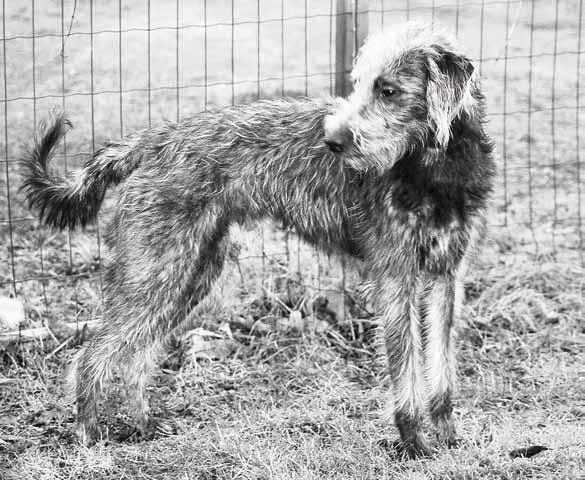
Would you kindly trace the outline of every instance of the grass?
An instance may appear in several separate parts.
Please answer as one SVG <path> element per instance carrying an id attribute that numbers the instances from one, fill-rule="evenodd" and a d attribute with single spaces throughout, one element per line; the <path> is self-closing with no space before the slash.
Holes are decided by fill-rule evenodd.
<path id="1" fill-rule="evenodd" d="M 436 2 L 435 19 L 458 32 L 471 57 L 479 64 L 491 117 L 487 127 L 495 141 L 500 174 L 490 218 L 492 236 L 466 284 L 466 310 L 460 330 L 459 379 L 456 414 L 462 448 L 438 451 L 432 459 L 404 463 L 378 441 L 397 437 L 394 426 L 381 413 L 385 404 L 384 369 L 373 349 L 369 316 L 338 293 L 353 286 L 357 273 L 264 225 L 259 232 L 236 236 L 243 243 L 240 257 L 211 299 L 200 310 L 198 325 L 213 333 L 209 360 L 193 350 L 191 324 L 179 333 L 150 388 L 157 416 L 176 422 L 177 432 L 136 442 L 121 389 L 114 387 L 102 420 L 110 438 L 89 449 L 78 446 L 71 435 L 74 410 L 65 388 L 66 367 L 84 337 L 65 338 L 59 324 L 100 317 L 100 231 L 108 216 L 108 203 L 98 226 L 83 232 L 52 232 L 38 225 L 19 197 L 15 160 L 38 120 L 50 109 L 63 104 L 77 126 L 54 164 L 59 168 L 77 168 L 93 144 L 159 121 L 189 115 L 203 108 L 285 94 L 320 95 L 329 92 L 331 64 L 329 2 L 308 2 L 307 36 L 304 32 L 304 2 L 286 2 L 282 25 L 279 2 L 261 2 L 261 25 L 256 24 L 256 1 L 235 1 L 234 66 L 232 78 L 230 2 L 208 2 L 208 69 L 204 70 L 202 8 L 199 2 L 180 2 L 178 32 L 175 10 L 163 2 L 151 1 L 150 94 L 148 88 L 147 2 L 124 0 L 122 11 L 122 57 L 118 58 L 117 1 L 94 2 L 94 31 L 107 30 L 94 36 L 94 95 L 90 83 L 89 2 L 79 2 L 63 58 L 61 54 L 61 5 L 36 2 L 35 74 L 33 78 L 30 5 L 6 1 L 6 117 L 0 118 L 3 175 L 0 179 L 0 295 L 17 296 L 25 303 L 26 319 L 22 327 L 51 326 L 55 339 L 12 345 L 0 350 L 0 479 L 11 479 L 310 478 L 464 479 L 585 478 L 584 270 L 578 267 L 581 212 L 585 211 L 580 191 L 579 109 L 575 109 L 576 79 L 582 79 L 585 61 L 576 69 L 579 1 L 560 2 L 557 22 L 554 2 L 485 2 L 482 39 L 481 2 L 463 2 L 459 14 L 450 2 Z M 370 31 L 405 20 L 407 2 L 371 3 Z M 411 16 L 431 20 L 431 1 L 410 0 Z M 511 450 L 536 444 L 550 448 L 531 458 L 509 458 Z M 323 294 L 331 307 L 313 312 L 312 304 Z M 65 2 L 64 28 L 66 32 L 74 2 Z M 508 60 L 503 59 L 508 29 Z"/>
<path id="2" fill-rule="evenodd" d="M 482 262 L 467 284 L 467 306 L 461 330 L 459 361 L 460 390 L 457 397 L 455 414 L 463 443 L 460 449 L 440 450 L 429 460 L 400 462 L 394 451 L 381 447 L 378 441 L 398 435 L 391 423 L 380 413 L 385 403 L 383 369 L 373 353 L 367 330 L 354 340 L 342 324 L 331 324 L 317 333 L 310 322 L 301 330 L 287 330 L 285 322 L 263 332 L 251 332 L 241 320 L 248 314 L 258 315 L 257 304 L 240 305 L 240 312 L 226 319 L 233 333 L 233 354 L 214 360 L 193 361 L 185 344 L 177 343 L 151 388 L 157 414 L 175 421 L 179 433 L 136 443 L 128 436 L 129 420 L 120 393 L 114 390 L 103 418 L 111 439 L 89 449 L 78 446 L 71 437 L 73 415 L 63 388 L 65 366 L 77 348 L 70 348 L 48 356 L 53 346 L 23 345 L 6 350 L 2 355 L 3 375 L 10 381 L 1 386 L 0 453 L 4 461 L 2 479 L 64 478 L 283 478 L 438 478 L 461 479 L 585 478 L 585 387 L 582 360 L 585 350 L 583 269 L 548 262 L 537 267 L 503 256 L 499 262 L 495 251 L 490 261 Z M 516 448 L 542 444 L 550 449 L 530 458 L 511 459 L 508 453 Z M 283 312 L 274 306 L 263 311 L 263 321 L 269 323 L 282 317 Z M 217 331 L 211 307 L 204 325 Z"/>

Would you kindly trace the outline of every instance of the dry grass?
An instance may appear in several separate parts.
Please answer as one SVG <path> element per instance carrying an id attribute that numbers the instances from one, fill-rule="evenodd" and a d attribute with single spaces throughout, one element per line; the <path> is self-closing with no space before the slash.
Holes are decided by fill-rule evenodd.
<path id="1" fill-rule="evenodd" d="M 462 323 L 459 359 L 460 390 L 456 404 L 456 415 L 463 444 L 458 450 L 439 450 L 433 459 L 400 463 L 393 452 L 378 446 L 379 439 L 397 436 L 393 426 L 379 413 L 384 403 L 383 369 L 374 355 L 367 329 L 353 341 L 348 329 L 335 323 L 316 333 L 309 321 L 303 330 L 286 330 L 286 324 L 276 322 L 284 311 L 268 301 L 260 313 L 258 303 L 249 301 L 223 319 L 231 325 L 234 339 L 232 355 L 218 360 L 191 361 L 184 344 L 176 343 L 151 389 L 158 415 L 175 420 L 179 434 L 136 442 L 118 391 L 108 400 L 121 409 L 108 408 L 103 420 L 108 424 L 110 440 L 88 449 L 77 446 L 70 435 L 73 420 L 71 408 L 63 394 L 64 366 L 76 349 L 68 349 L 47 358 L 51 345 L 22 346 L 7 350 L 2 356 L 3 374 L 11 382 L 1 385 L 0 451 L 5 464 L 2 479 L 52 478 L 279 478 L 441 478 L 458 479 L 585 478 L 585 387 L 582 360 L 585 350 L 583 270 L 574 266 L 546 263 L 537 267 L 494 251 L 485 258 L 467 285 L 466 321 Z M 539 444 L 550 448 L 532 458 L 510 459 L 510 450 Z M 276 327 L 262 332 L 249 330 L 243 320 L 250 315 Z M 211 316 L 203 323 L 216 331 Z"/>
<path id="2" fill-rule="evenodd" d="M 39 226 L 20 201 L 13 164 L 20 148 L 32 133 L 34 121 L 61 102 L 60 38 L 49 36 L 37 39 L 36 94 L 58 97 L 10 101 L 8 107 L 6 178 L 0 178 L 0 205 L 5 213 L 10 192 L 12 225 L 0 222 L 0 295 L 13 295 L 13 267 L 18 295 L 26 304 L 26 327 L 49 324 L 57 340 L 11 346 L 0 352 L 0 479 L 123 479 L 310 478 L 464 479 L 585 478 L 585 386 L 584 271 L 570 262 L 577 257 L 579 200 L 576 142 L 575 79 L 585 71 L 576 72 L 575 54 L 552 55 L 554 35 L 554 2 L 535 0 L 534 59 L 527 59 L 531 2 L 486 2 L 484 42 L 478 37 L 481 2 L 461 2 L 460 36 L 474 59 L 484 58 L 482 76 L 492 118 L 488 127 L 495 140 L 501 172 L 491 219 L 493 236 L 467 284 L 467 308 L 460 339 L 460 388 L 455 409 L 463 444 L 458 450 L 440 450 L 432 459 L 403 463 L 377 442 L 398 435 L 391 423 L 379 415 L 384 403 L 383 367 L 373 352 L 370 319 L 355 305 L 345 304 L 338 292 L 345 278 L 338 264 L 264 226 L 265 262 L 257 258 L 259 234 L 251 234 L 224 286 L 200 309 L 200 325 L 215 332 L 227 324 L 234 335 L 216 353 L 217 359 L 193 361 L 188 342 L 178 337 L 151 388 L 156 414 L 175 421 L 179 433 L 136 442 L 120 389 L 114 389 L 102 421 L 111 439 L 88 449 L 78 446 L 70 435 L 74 413 L 64 387 L 65 367 L 83 339 L 73 338 L 60 350 L 59 322 L 99 318 L 100 280 L 98 231 L 53 233 Z M 78 166 L 91 144 L 91 100 L 95 108 L 96 142 L 148 124 L 146 31 L 135 30 L 123 35 L 122 71 L 118 72 L 118 38 L 115 32 L 94 37 L 95 90 L 117 90 L 120 77 L 125 89 L 139 89 L 124 94 L 120 111 L 118 93 L 67 96 L 66 107 L 78 127 L 68 141 L 68 159 L 57 158 L 57 166 Z M 308 61 L 299 53 L 304 42 L 303 2 L 286 2 L 284 63 L 287 79 L 281 81 L 280 21 L 261 23 L 261 78 L 260 95 L 324 94 L 330 87 L 328 2 L 309 2 Z M 179 105 L 173 88 L 154 90 L 150 99 L 152 120 L 191 114 L 204 106 L 203 70 L 202 28 L 181 29 Z M 209 106 L 231 103 L 231 87 L 229 3 L 208 1 L 210 29 L 208 82 L 218 84 L 207 89 Z M 235 87 L 235 101 L 256 97 L 256 2 L 237 2 L 236 17 L 249 22 L 235 28 L 235 81 L 250 80 Z M 20 38 L 7 41 L 8 97 L 32 97 L 31 40 Z M 152 88 L 175 85 L 175 29 L 152 32 Z M 89 92 L 89 37 L 76 34 L 67 40 L 66 92 Z M 577 1 L 560 2 L 557 51 L 576 51 Z M 30 8 L 17 2 L 6 2 L 7 36 L 30 35 Z M 60 5 L 37 3 L 36 33 L 60 34 Z M 124 0 L 123 28 L 145 28 L 146 1 Z M 117 2 L 95 2 L 94 30 L 116 28 Z M 405 20 L 406 10 L 380 12 L 381 2 L 371 1 L 371 30 Z M 175 12 L 165 3 L 152 1 L 153 27 L 174 26 Z M 198 2 L 181 2 L 181 25 L 201 24 L 202 12 Z M 513 19 L 520 8 L 509 46 L 510 62 L 502 61 L 507 4 Z M 312 311 L 312 304 L 322 290 L 334 311 L 346 310 L 346 318 L 332 323 L 330 310 Z M 508 452 L 535 444 L 550 448 L 531 458 L 511 459 Z M 74 31 L 89 31 L 87 2 L 79 2 Z M 456 13 L 446 0 L 435 19 L 454 28 Z M 414 16 L 431 19 L 430 1 L 409 0 Z M 279 2 L 261 2 L 263 20 L 280 17 Z M 532 72 L 532 133 L 528 136 L 527 79 Z M 311 75 L 307 81 L 293 76 L 306 71 Z M 552 66 L 557 68 L 553 97 Z M 503 90 L 505 68 L 508 80 L 506 96 Z M 562 110 L 551 113 L 553 99 Z M 532 229 L 525 226 L 532 208 Z"/>

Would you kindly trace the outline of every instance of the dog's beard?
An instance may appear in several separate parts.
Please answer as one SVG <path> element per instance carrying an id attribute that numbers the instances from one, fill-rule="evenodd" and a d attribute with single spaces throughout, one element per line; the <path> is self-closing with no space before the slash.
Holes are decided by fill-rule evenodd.
<path id="1" fill-rule="evenodd" d="M 392 141 L 388 141 L 389 132 L 385 129 L 382 137 L 372 136 L 370 131 L 365 135 L 358 131 L 353 131 L 354 139 L 353 143 L 343 155 L 345 162 L 352 168 L 359 171 L 368 171 L 375 170 L 381 173 L 390 170 L 397 161 L 401 159 L 411 146 L 411 142 L 408 135 L 403 132 L 397 135 L 394 135 Z"/>

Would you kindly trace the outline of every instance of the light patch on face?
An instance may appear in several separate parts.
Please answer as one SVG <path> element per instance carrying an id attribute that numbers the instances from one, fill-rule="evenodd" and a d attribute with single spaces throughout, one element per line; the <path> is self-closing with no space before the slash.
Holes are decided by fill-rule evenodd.
<path id="1" fill-rule="evenodd" d="M 376 104 L 370 92 L 367 98 L 362 100 L 355 98 L 349 98 L 359 105 L 364 105 L 357 114 L 350 117 L 347 124 L 353 135 L 356 148 L 361 155 L 366 157 L 373 167 L 382 171 L 403 155 L 410 143 L 406 128 L 392 128 L 389 119 Z M 391 122 L 395 126 L 397 121 Z"/>
<path id="2" fill-rule="evenodd" d="M 352 143 L 343 154 L 344 160 L 355 169 L 363 171 L 371 169 L 382 171 L 388 168 L 407 151 L 412 141 L 406 124 L 397 119 L 390 119 L 390 115 L 381 108 L 378 101 L 374 98 L 371 90 L 356 91 L 340 104 L 335 112 L 325 118 L 324 126 L 326 137 L 335 137 L 338 131 L 345 129 L 351 132 Z"/>
<path id="3" fill-rule="evenodd" d="M 327 136 L 331 136 L 333 132 L 339 130 L 344 127 L 344 119 L 340 112 L 335 115 L 326 115 L 324 122 L 324 129 Z"/>
<path id="4" fill-rule="evenodd" d="M 388 165 L 389 159 L 400 157 L 409 143 L 406 134 L 401 142 L 400 134 L 389 136 L 387 120 L 375 107 L 371 92 L 353 92 L 347 100 L 343 100 L 338 103 L 337 108 L 333 114 L 327 116 L 324 121 L 325 137 L 336 137 L 338 132 L 345 130 L 351 131 L 352 144 L 347 146 L 347 150 L 343 155 L 345 161 L 355 169 L 364 171 L 373 168 L 383 171 Z"/>
<path id="5" fill-rule="evenodd" d="M 438 45 L 449 51 L 457 52 L 454 39 L 446 32 L 438 27 L 416 22 L 408 22 L 402 27 L 392 30 L 388 30 L 368 36 L 355 59 L 351 75 L 352 79 L 356 84 L 356 92 L 362 87 L 366 88 L 398 59 L 411 50 L 431 51 L 431 45 Z"/>

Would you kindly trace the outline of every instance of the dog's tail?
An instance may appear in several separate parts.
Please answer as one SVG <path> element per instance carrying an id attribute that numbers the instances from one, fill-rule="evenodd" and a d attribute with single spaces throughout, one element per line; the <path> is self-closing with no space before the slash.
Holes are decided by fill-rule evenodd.
<path id="1" fill-rule="evenodd" d="M 74 228 L 79 226 L 84 227 L 95 219 L 103 201 L 107 188 L 120 182 L 129 175 L 140 163 L 141 155 L 133 145 L 131 139 L 119 142 L 110 142 L 94 153 L 93 157 L 87 161 L 82 170 L 66 177 L 53 174 L 48 170 L 48 162 L 52 157 L 56 147 L 72 125 L 63 115 L 57 115 L 50 124 L 42 127 L 32 146 L 27 149 L 19 161 L 24 184 L 19 188 L 24 194 L 29 206 L 38 211 L 41 221 L 50 226 L 61 229 L 68 227 Z"/>

